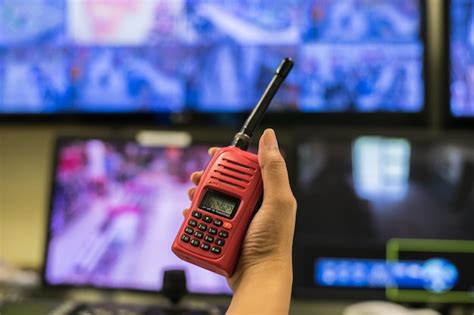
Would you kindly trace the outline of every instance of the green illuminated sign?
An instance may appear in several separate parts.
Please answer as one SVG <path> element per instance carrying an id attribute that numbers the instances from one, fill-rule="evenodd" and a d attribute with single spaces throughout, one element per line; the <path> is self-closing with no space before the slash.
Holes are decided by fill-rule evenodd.
<path id="1" fill-rule="evenodd" d="M 409 239 L 393 239 L 388 242 L 386 249 L 386 254 L 387 262 L 395 262 L 399 261 L 400 252 L 409 252 L 420 253 L 427 252 L 431 253 L 435 252 L 440 254 L 447 253 L 472 253 L 474 256 L 474 241 L 437 240 Z M 451 291 L 440 293 L 431 292 L 423 290 L 401 289 L 395 286 L 386 288 L 386 295 L 389 300 L 401 302 L 421 302 L 444 303 L 474 303 L 474 292 Z"/>

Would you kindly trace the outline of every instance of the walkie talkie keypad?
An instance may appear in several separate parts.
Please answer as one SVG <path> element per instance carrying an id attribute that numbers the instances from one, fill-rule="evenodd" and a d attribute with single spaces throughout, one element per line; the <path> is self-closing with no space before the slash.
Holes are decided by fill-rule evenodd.
<path id="1" fill-rule="evenodd" d="M 185 229 L 185 234 L 181 235 L 181 240 L 186 243 L 190 243 L 192 246 L 197 247 L 204 251 L 209 251 L 217 255 L 222 252 L 222 247 L 225 246 L 225 240 L 229 235 L 229 231 L 232 227 L 231 222 L 224 222 L 218 218 L 214 218 L 209 215 L 205 215 L 198 211 L 192 211 L 192 217 L 196 219 L 191 219 L 188 221 L 188 225 Z M 219 236 L 219 238 L 215 239 L 215 235 Z M 205 223 L 209 223 L 211 226 L 206 225 Z M 202 243 L 198 240 L 203 239 Z M 190 236 L 196 237 L 191 239 Z M 193 228 L 197 228 L 196 232 Z M 212 244 L 216 244 L 213 247 Z"/>
<path id="2" fill-rule="evenodd" d="M 215 254 L 220 254 L 221 252 L 221 248 L 217 247 L 215 247 L 215 246 L 211 248 L 211 252 Z"/>

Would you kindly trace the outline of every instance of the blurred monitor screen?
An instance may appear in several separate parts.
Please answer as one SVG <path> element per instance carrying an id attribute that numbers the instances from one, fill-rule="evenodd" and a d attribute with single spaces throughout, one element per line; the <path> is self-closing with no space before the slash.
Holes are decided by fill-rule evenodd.
<path id="1" fill-rule="evenodd" d="M 468 240 L 474 253 L 474 145 L 472 141 L 456 139 L 439 139 L 368 136 L 353 137 L 334 136 L 315 138 L 301 144 L 298 149 L 298 180 L 297 184 L 298 220 L 295 247 L 295 260 L 297 264 L 295 282 L 297 287 L 329 290 L 347 288 L 381 289 L 396 284 L 403 288 L 427 289 L 423 271 L 426 266 L 424 260 L 412 261 L 401 260 L 396 264 L 385 264 L 387 242 L 395 238 L 430 240 Z M 451 262 L 442 266 L 454 266 L 459 272 L 457 283 L 451 282 L 451 286 L 441 286 L 447 290 L 454 288 L 474 293 L 474 281 L 472 272 L 473 254 L 469 260 L 454 259 L 450 256 L 430 256 L 426 254 L 423 259 L 447 258 Z M 438 278 L 431 283 L 438 283 Z M 433 284 L 434 291 L 438 288 Z"/>
<path id="2" fill-rule="evenodd" d="M 66 113 L 109 113 L 240 112 L 249 110 L 257 101 L 282 58 L 288 56 L 295 60 L 295 68 L 278 94 L 272 107 L 274 111 L 326 112 L 381 112 L 414 113 L 422 111 L 424 106 L 424 44 L 422 32 L 423 8 L 420 0 L 361 1 L 295 0 L 144 0 L 68 0 L 2 0 L 0 4 L 0 114 Z"/>
<path id="3" fill-rule="evenodd" d="M 454 117 L 474 117 L 474 0 L 451 0 L 450 5 L 450 78 L 450 96 L 451 112 Z"/>
<path id="4" fill-rule="evenodd" d="M 171 244 L 183 219 L 182 211 L 190 205 L 186 191 L 193 185 L 188 178 L 192 172 L 204 168 L 209 158 L 206 145 L 194 145 L 185 148 L 161 147 L 143 147 L 132 141 L 107 141 L 95 139 L 81 140 L 63 139 L 58 142 L 50 214 L 48 224 L 49 233 L 44 276 L 48 285 L 65 285 L 157 291 L 161 289 L 164 270 L 181 269 L 186 271 L 189 291 L 196 293 L 222 294 L 231 292 L 225 278 L 180 260 L 171 252 Z"/>

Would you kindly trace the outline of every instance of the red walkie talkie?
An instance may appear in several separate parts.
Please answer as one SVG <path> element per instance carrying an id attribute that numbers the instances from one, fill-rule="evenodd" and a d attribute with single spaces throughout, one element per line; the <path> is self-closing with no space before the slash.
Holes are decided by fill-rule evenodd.
<path id="1" fill-rule="evenodd" d="M 230 146 L 220 149 L 212 158 L 204 171 L 194 195 L 189 212 L 184 221 L 172 245 L 172 251 L 179 257 L 184 260 L 227 277 L 232 276 L 241 251 L 241 246 L 249 225 L 262 197 L 263 185 L 257 155 L 247 152 L 254 131 L 260 122 L 273 97 L 293 66 L 292 59 L 285 58 L 280 65 L 265 92 L 239 132 L 235 136 Z"/>

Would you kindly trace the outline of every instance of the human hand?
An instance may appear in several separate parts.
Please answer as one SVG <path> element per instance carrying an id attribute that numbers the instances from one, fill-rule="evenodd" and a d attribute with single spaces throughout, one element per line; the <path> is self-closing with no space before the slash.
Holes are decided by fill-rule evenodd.
<path id="1" fill-rule="evenodd" d="M 296 202 L 290 186 L 285 162 L 279 150 L 274 130 L 266 129 L 259 141 L 258 157 L 262 175 L 264 193 L 262 205 L 251 222 L 243 242 L 241 255 L 234 274 L 228 280 L 229 284 L 235 293 L 239 291 L 240 287 L 246 283 L 251 283 L 260 278 L 271 278 L 276 279 L 280 276 L 284 277 L 284 281 L 289 283 L 291 294 L 292 268 L 292 246 L 296 214 Z M 198 185 L 203 173 L 203 171 L 192 173 L 191 179 L 194 184 Z M 196 188 L 192 188 L 188 191 L 189 199 L 193 198 Z M 220 148 L 212 148 L 208 151 L 212 157 Z M 255 291 L 249 293 L 255 294 Z"/>

